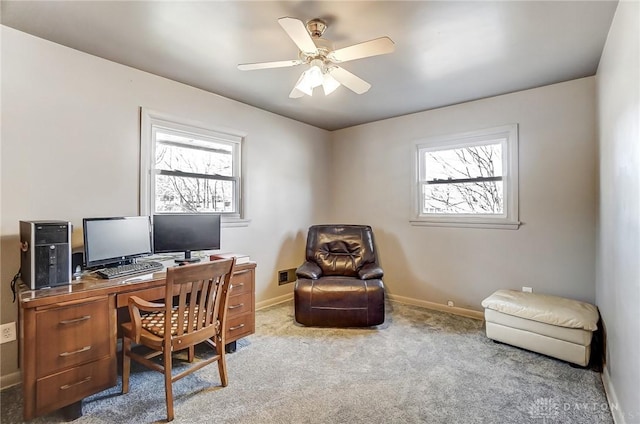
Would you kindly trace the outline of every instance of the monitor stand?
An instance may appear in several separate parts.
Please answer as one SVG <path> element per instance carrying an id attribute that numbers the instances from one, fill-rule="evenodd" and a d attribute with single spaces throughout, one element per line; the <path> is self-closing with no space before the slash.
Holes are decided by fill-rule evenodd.
<path id="1" fill-rule="evenodd" d="M 180 259 L 175 259 L 175 262 L 178 263 L 192 263 L 199 262 L 200 260 L 200 258 L 192 258 L 191 255 L 191 251 L 185 251 L 184 254 L 184 258 Z"/>

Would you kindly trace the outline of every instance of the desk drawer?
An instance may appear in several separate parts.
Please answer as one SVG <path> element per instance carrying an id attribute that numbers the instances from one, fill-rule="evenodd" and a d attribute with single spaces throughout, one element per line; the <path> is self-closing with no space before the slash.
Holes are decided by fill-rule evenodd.
<path id="1" fill-rule="evenodd" d="M 133 296 L 135 296 L 147 301 L 151 302 L 164 303 L 166 293 L 166 289 L 165 285 L 160 286 L 141 290 L 128 292 L 120 293 L 116 296 L 116 308 L 128 308 L 128 299 Z"/>
<path id="2" fill-rule="evenodd" d="M 42 377 L 62 370 L 69 367 L 88 362 L 110 355 L 112 339 L 111 335 L 108 296 L 90 302 L 66 306 L 61 306 L 46 310 L 37 312 L 36 319 L 36 346 L 25 346 L 25 349 L 36 349 L 37 377 Z"/>
<path id="3" fill-rule="evenodd" d="M 235 317 L 228 317 L 227 321 L 226 330 L 226 343 L 234 341 L 238 339 L 254 333 L 255 317 L 253 313 L 249 313 Z"/>
<path id="4" fill-rule="evenodd" d="M 116 385 L 116 356 L 66 370 L 66 371 L 36 381 L 36 395 L 37 415 L 45 414 L 80 400 L 87 396 Z"/>
<path id="5" fill-rule="evenodd" d="M 253 285 L 252 270 L 244 270 L 242 271 L 236 271 L 232 277 L 231 283 L 230 296 L 238 295 L 242 293 L 253 292 Z"/>
<path id="6" fill-rule="evenodd" d="M 227 318 L 229 319 L 242 314 L 253 311 L 253 293 L 246 293 L 235 296 L 230 296 L 228 300 L 228 307 Z"/>

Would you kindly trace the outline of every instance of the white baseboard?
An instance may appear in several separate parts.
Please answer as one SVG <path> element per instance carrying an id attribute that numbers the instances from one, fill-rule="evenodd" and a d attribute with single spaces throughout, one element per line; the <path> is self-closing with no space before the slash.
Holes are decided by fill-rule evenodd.
<path id="1" fill-rule="evenodd" d="M 272 306 L 289 301 L 293 299 L 293 293 L 289 293 L 278 297 L 259 302 L 256 303 L 255 308 L 257 310 L 263 309 Z"/>
<path id="2" fill-rule="evenodd" d="M 480 320 L 484 320 L 484 314 L 482 311 L 478 311 L 457 307 L 451 307 L 442 304 L 395 295 L 387 294 L 387 297 L 390 301 L 409 305 L 422 307 L 428 309 L 435 310 Z M 293 299 L 293 293 L 288 294 L 256 303 L 256 310 L 258 310 L 275 305 L 289 301 Z"/>
<path id="3" fill-rule="evenodd" d="M 19 370 L 15 372 L 10 374 L 4 375 L 0 377 L 0 390 L 1 390 L 17 385 L 21 383 L 21 371 Z"/>
<path id="4" fill-rule="evenodd" d="M 609 409 L 612 415 L 615 424 L 626 424 L 626 422 L 623 411 L 620 410 L 618 406 L 619 405 L 617 397 L 609 375 L 608 369 L 605 364 L 603 368 L 602 379 L 605 392 L 609 406 Z"/>
<path id="5" fill-rule="evenodd" d="M 395 295 L 387 294 L 387 297 L 392 301 L 404 304 L 422 307 L 429 309 L 453 314 L 480 320 L 484 320 L 484 313 L 481 311 L 477 311 L 469 309 L 457 307 L 452 307 L 442 304 Z"/>

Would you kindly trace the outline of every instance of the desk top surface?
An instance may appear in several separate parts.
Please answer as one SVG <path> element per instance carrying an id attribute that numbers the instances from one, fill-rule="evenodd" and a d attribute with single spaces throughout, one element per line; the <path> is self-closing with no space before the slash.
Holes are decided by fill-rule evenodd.
<path id="1" fill-rule="evenodd" d="M 164 270 L 151 273 L 133 275 L 119 278 L 109 279 L 100 278 L 93 272 L 86 272 L 69 284 L 54 287 L 35 290 L 31 290 L 24 284 L 20 282 L 18 296 L 20 306 L 24 308 L 34 307 L 64 301 L 70 301 L 87 297 L 141 290 L 147 288 L 165 285 L 166 267 L 177 266 L 172 259 L 171 261 L 161 261 L 166 266 Z M 255 268 L 255 261 L 236 265 L 235 272 Z"/>

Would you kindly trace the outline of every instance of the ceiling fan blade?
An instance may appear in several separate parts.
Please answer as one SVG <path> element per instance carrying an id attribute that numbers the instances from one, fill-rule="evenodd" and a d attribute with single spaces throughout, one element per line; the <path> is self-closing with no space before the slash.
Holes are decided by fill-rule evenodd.
<path id="1" fill-rule="evenodd" d="M 383 37 L 371 40 L 336 50 L 330 53 L 327 58 L 334 62 L 343 62 L 362 58 L 390 53 L 394 51 L 395 45 L 393 41 L 388 37 Z"/>
<path id="2" fill-rule="evenodd" d="M 281 26 L 302 52 L 311 55 L 316 55 L 318 51 L 315 44 L 304 23 L 298 19 L 288 17 L 284 17 L 277 20 Z"/>
<path id="3" fill-rule="evenodd" d="M 304 63 L 300 60 L 284 60 L 286 61 L 263 62 L 259 63 L 255 63 L 239 64 L 238 69 L 243 71 L 250 70 L 254 70 L 275 68 L 290 67 L 298 65 Z"/>
<path id="4" fill-rule="evenodd" d="M 331 76 L 332 76 L 341 84 L 358 94 L 362 94 L 368 91 L 371 87 L 371 85 L 365 81 L 348 71 L 340 67 L 334 67 L 329 70 Z"/>

